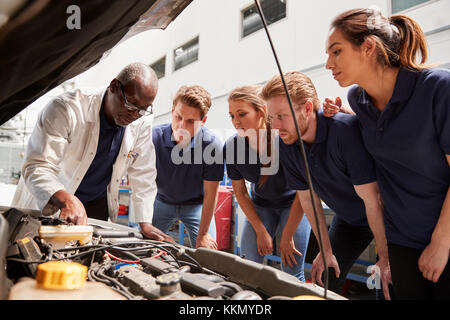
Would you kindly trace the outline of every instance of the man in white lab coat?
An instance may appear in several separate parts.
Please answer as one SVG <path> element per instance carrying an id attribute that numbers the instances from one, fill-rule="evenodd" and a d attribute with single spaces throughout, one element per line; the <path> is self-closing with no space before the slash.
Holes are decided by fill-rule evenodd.
<path id="1" fill-rule="evenodd" d="M 108 87 L 98 92 L 90 92 L 80 89 L 60 95 L 51 101 L 41 112 L 28 143 L 22 174 L 11 205 L 15 207 L 39 209 L 46 215 L 54 214 L 60 209 L 60 217 L 76 224 L 87 224 L 87 217 L 105 220 L 116 221 L 118 212 L 118 192 L 121 179 L 127 172 L 131 189 L 131 203 L 135 222 L 139 223 L 142 233 L 150 239 L 174 241 L 173 239 L 152 225 L 153 205 L 157 190 L 156 183 L 155 149 L 152 140 L 152 105 L 158 89 L 157 76 L 151 68 L 141 63 L 132 63 L 124 68 L 110 83 Z"/>

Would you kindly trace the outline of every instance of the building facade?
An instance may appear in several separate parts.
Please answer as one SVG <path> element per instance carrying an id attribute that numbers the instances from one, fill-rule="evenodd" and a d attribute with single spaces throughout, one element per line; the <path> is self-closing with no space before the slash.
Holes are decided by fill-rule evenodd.
<path id="1" fill-rule="evenodd" d="M 227 94 L 235 87 L 246 84 L 263 83 L 278 72 L 272 52 L 265 32 L 252 0 L 195 0 L 164 30 L 151 30 L 138 35 L 120 44 L 97 65 L 75 79 L 77 86 L 107 86 L 109 81 L 128 63 L 138 61 L 152 65 L 160 77 L 159 92 L 154 104 L 155 124 L 170 122 L 172 99 L 180 86 L 198 84 L 204 86 L 213 96 L 213 105 L 208 115 L 207 127 L 221 134 L 224 139 L 233 133 L 233 128 L 228 115 Z M 312 1 L 290 0 L 261 0 L 260 2 L 269 25 L 269 30 L 283 71 L 295 70 L 305 72 L 314 82 L 320 98 L 331 96 L 341 96 L 345 102 L 347 88 L 341 88 L 332 77 L 330 71 L 325 69 L 326 58 L 325 45 L 330 23 L 335 15 L 351 8 L 377 6 L 387 16 L 398 13 L 406 14 L 417 20 L 426 34 L 429 48 L 429 63 L 436 63 L 448 68 L 450 64 L 450 16 L 450 0 L 346 0 L 336 1 L 322 0 Z"/>

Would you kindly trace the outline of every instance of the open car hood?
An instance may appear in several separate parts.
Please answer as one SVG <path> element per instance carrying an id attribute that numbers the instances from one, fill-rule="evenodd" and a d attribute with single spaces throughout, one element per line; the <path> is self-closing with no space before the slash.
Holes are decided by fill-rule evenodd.
<path id="1" fill-rule="evenodd" d="M 84 72 L 99 62 L 105 52 L 109 51 L 120 42 L 140 32 L 156 28 L 165 29 L 193 0 L 86 0 L 82 1 L 68 0 L 51 1 L 47 0 L 1 0 L 0 9 L 0 126 L 44 94 L 60 84 Z"/>

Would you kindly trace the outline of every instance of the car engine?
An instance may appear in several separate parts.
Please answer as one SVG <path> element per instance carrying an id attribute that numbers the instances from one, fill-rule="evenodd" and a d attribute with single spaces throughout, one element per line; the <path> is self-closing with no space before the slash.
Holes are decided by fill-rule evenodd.
<path id="1" fill-rule="evenodd" d="M 272 267 L 252 262 L 227 252 L 202 248 L 194 249 L 173 243 L 144 239 L 138 229 L 89 218 L 87 226 L 70 225 L 61 219 L 9 208 L 0 215 L 0 258 L 0 293 L 2 299 L 87 299 L 168 300 L 266 300 L 323 299 L 323 288 L 314 285 L 301 282 L 294 277 Z M 51 290 L 54 283 L 65 279 L 57 270 L 62 263 L 66 268 L 68 262 L 84 269 L 85 273 L 81 272 L 82 290 Z M 329 290 L 326 299 L 339 300 L 344 298 Z M 69 283 L 76 283 L 75 279 L 70 279 Z"/>

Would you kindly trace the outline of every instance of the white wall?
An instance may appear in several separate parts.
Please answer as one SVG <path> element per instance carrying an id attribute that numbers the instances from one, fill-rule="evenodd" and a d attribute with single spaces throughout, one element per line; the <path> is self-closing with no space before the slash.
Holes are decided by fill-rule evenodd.
<path id="1" fill-rule="evenodd" d="M 152 30 L 136 36 L 117 46 L 109 56 L 87 72 L 76 79 L 77 85 L 106 85 L 128 63 L 138 61 L 150 64 L 166 55 L 166 76 L 159 81 L 159 92 L 155 102 L 155 123 L 170 122 L 170 111 L 172 99 L 178 88 L 182 85 L 198 84 L 203 86 L 213 95 L 213 106 L 209 113 L 206 125 L 210 128 L 220 130 L 224 137 L 226 130 L 233 128 L 228 117 L 226 96 L 234 87 L 244 84 L 265 82 L 278 71 L 264 30 L 260 30 L 246 37 L 241 40 L 241 10 L 255 3 L 251 0 L 196 0 L 188 6 L 166 30 Z M 339 95 L 346 101 L 346 89 L 339 87 L 324 66 L 327 57 L 325 53 L 325 43 L 331 19 L 339 13 L 351 8 L 377 5 L 385 15 L 389 14 L 390 0 L 345 0 L 335 1 L 323 0 L 309 1 L 287 0 L 287 17 L 269 26 L 269 30 L 277 52 L 283 71 L 296 70 L 305 71 L 314 81 L 320 98 Z M 437 0 L 403 12 L 419 21 L 425 32 L 429 32 L 430 62 L 449 63 L 450 39 L 449 23 L 450 0 Z M 199 35 L 199 60 L 177 71 L 173 71 L 173 50 Z M 442 30 L 435 34 L 432 30 Z"/>

